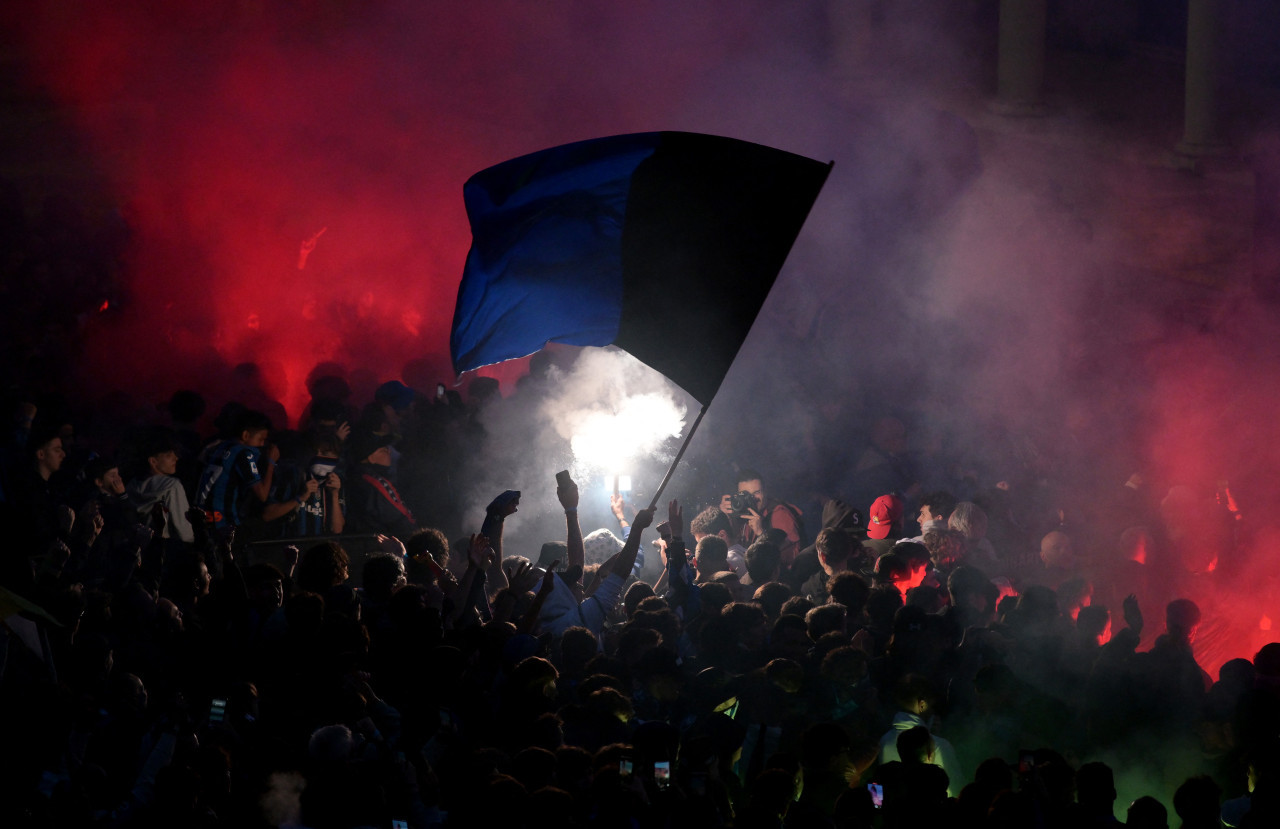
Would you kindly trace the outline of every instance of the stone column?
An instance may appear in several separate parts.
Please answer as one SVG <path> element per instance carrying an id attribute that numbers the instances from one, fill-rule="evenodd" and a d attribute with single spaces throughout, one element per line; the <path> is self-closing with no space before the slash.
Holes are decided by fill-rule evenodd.
<path id="1" fill-rule="evenodd" d="M 1000 0 L 999 27 L 997 98 L 993 105 L 995 111 L 1008 115 L 1036 115 L 1044 113 L 1043 91 L 1047 17 L 1047 0 Z"/>

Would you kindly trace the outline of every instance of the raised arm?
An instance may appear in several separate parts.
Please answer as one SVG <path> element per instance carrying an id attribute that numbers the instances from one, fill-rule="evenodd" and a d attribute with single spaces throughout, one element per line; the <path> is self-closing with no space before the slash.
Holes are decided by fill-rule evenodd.
<path id="1" fill-rule="evenodd" d="M 535 627 L 543 606 L 554 588 L 555 570 L 558 561 L 553 561 L 546 570 L 541 581 L 540 587 L 533 602 L 526 611 L 518 627 L 520 633 L 532 633 Z"/>
<path id="2" fill-rule="evenodd" d="M 597 573 L 597 583 L 589 599 L 580 605 L 580 615 L 583 625 L 599 635 L 606 617 L 616 607 L 622 596 L 622 588 L 632 573 L 641 541 L 642 531 L 652 523 L 654 510 L 647 508 L 636 513 L 629 536 L 621 551 L 600 567 Z"/>
<path id="3" fill-rule="evenodd" d="M 487 507 L 485 519 L 480 533 L 487 538 L 493 551 L 492 559 L 486 570 L 487 583 L 492 594 L 508 586 L 508 580 L 502 568 L 502 538 L 505 518 L 517 512 L 521 493 L 513 490 L 507 490 L 495 498 Z"/>
<path id="4" fill-rule="evenodd" d="M 572 579 L 580 580 L 585 566 L 585 552 L 582 534 L 577 514 L 579 499 L 579 494 L 577 485 L 566 472 L 557 476 L 557 496 L 565 512 L 567 531 L 567 556 L 566 573 Z"/>
<path id="5" fill-rule="evenodd" d="M 621 551 L 613 563 L 612 572 L 620 575 L 624 580 L 632 573 L 640 546 L 643 530 L 651 525 L 655 510 L 651 508 L 646 508 L 637 512 L 632 524 L 631 531 Z"/>
<path id="6" fill-rule="evenodd" d="M 623 532 L 625 537 L 629 530 L 630 524 L 626 519 L 625 510 L 625 502 L 620 493 L 616 492 L 610 495 L 611 509 Z"/>
<path id="7" fill-rule="evenodd" d="M 455 626 L 462 621 L 471 610 L 476 609 L 484 597 L 484 589 L 485 573 L 493 556 L 493 551 L 488 539 L 482 534 L 476 534 L 471 537 L 468 554 L 468 566 L 463 578 L 455 594 L 457 598 L 450 620 Z"/>
<path id="8" fill-rule="evenodd" d="M 685 526 L 682 508 L 676 499 L 669 501 L 667 522 L 670 539 L 666 549 L 666 565 L 664 572 L 668 579 L 668 589 L 664 595 L 673 608 L 681 610 L 686 619 L 696 616 L 700 611 L 700 591 L 692 582 L 683 535 Z"/>

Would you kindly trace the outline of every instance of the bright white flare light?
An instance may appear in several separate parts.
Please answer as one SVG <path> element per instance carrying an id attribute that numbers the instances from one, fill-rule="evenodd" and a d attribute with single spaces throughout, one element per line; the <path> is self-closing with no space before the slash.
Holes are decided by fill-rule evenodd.
<path id="1" fill-rule="evenodd" d="M 650 453 L 669 437 L 680 435 L 684 427 L 683 411 L 667 394 L 649 393 L 623 398 L 615 411 L 595 410 L 581 413 L 580 420 L 574 425 L 571 447 L 577 463 L 590 470 L 614 470 L 626 468 L 638 457 Z"/>

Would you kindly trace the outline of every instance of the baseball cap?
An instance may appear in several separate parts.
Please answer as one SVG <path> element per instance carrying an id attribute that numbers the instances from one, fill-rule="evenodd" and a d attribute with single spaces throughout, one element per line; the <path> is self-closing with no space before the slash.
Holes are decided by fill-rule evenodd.
<path id="1" fill-rule="evenodd" d="M 375 401 L 387 403 L 399 412 L 408 408 L 413 404 L 417 392 L 397 379 L 381 384 L 375 392 Z"/>
<path id="2" fill-rule="evenodd" d="M 886 494 L 876 499 L 870 507 L 867 526 L 867 537 L 874 539 L 882 539 L 887 538 L 902 516 L 903 508 L 903 501 L 898 495 Z"/>

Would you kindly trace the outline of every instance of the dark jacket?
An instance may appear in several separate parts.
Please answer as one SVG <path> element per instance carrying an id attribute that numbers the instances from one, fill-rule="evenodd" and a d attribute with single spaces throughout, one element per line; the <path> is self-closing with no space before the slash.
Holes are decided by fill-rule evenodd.
<path id="1" fill-rule="evenodd" d="M 361 463 L 355 467 L 350 478 L 344 481 L 344 489 L 348 488 L 346 533 L 378 533 L 394 536 L 404 541 L 418 529 L 418 523 L 394 485 L 387 476 L 389 472 L 387 468 Z"/>

